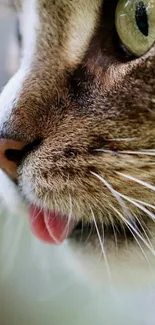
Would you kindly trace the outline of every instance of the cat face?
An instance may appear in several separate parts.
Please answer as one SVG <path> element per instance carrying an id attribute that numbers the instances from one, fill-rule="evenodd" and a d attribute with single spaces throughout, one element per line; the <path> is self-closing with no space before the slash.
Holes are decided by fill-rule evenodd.
<path id="1" fill-rule="evenodd" d="M 16 181 L 18 190 L 27 202 L 45 210 L 54 211 L 56 215 L 67 216 L 70 220 L 83 221 L 83 237 L 91 247 L 102 246 L 100 238 L 105 227 L 105 241 L 113 243 L 117 236 L 121 252 L 125 240 L 124 231 L 126 231 L 133 250 L 137 243 L 133 243 L 135 235 L 144 238 L 144 244 L 149 247 L 148 240 L 145 236 L 149 228 L 153 234 L 154 203 L 155 177 L 154 149 L 155 143 L 155 48 L 155 6 L 152 0 L 139 1 L 115 0 L 82 0 L 78 1 L 58 0 L 25 0 L 22 4 L 21 16 L 23 40 L 21 67 L 2 92 L 0 99 L 0 130 L 2 138 L 18 141 L 23 149 L 20 156 L 8 142 L 7 150 L 12 149 L 12 154 L 9 158 L 16 170 Z M 81 227 L 79 223 L 72 235 L 84 250 L 81 239 Z M 5 163 L 0 160 L 1 168 L 6 171 Z"/>

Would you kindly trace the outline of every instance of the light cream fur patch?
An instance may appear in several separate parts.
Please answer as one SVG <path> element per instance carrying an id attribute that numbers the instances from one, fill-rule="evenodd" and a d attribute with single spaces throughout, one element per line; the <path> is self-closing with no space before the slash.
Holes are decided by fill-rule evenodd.
<path id="1" fill-rule="evenodd" d="M 70 64 L 77 62 L 81 60 L 88 47 L 89 43 L 98 24 L 99 20 L 102 1 L 100 0 L 95 1 L 91 0 L 87 1 L 81 0 L 76 4 L 76 7 L 73 3 L 73 9 L 74 9 L 71 14 L 70 20 L 67 27 L 68 29 L 68 34 L 67 41 L 65 45 L 65 54 Z M 72 2 L 77 2 L 76 0 Z"/>

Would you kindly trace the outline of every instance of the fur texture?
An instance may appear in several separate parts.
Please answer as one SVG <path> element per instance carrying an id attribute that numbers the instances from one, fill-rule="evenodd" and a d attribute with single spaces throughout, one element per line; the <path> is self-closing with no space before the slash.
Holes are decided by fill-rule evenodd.
<path id="1" fill-rule="evenodd" d="M 115 23 L 114 18 L 117 1 L 85 0 L 77 1 L 55 0 L 25 0 L 22 4 L 23 53 L 20 68 L 2 92 L 0 99 L 0 131 L 1 137 L 23 141 L 27 144 L 36 142 L 40 144 L 26 156 L 18 170 L 18 188 L 22 197 L 29 203 L 34 203 L 42 207 L 57 210 L 69 215 L 72 204 L 72 217 L 82 219 L 84 223 L 95 224 L 96 232 L 87 239 L 73 243 L 74 252 L 79 249 L 80 261 L 84 255 L 84 265 L 88 256 L 88 267 L 95 265 L 101 250 L 104 256 L 95 273 L 95 277 L 103 276 L 103 268 L 108 274 L 108 263 L 112 271 L 112 276 L 117 278 L 120 270 L 129 269 L 130 263 L 136 264 L 137 269 L 141 268 L 145 271 L 146 255 L 154 266 L 154 251 L 153 246 L 155 230 L 154 219 L 154 204 L 155 176 L 154 161 L 155 117 L 154 113 L 155 105 L 155 45 L 144 56 L 132 59 L 119 52 L 113 41 Z M 104 248 L 98 237 L 98 223 L 106 228 L 112 225 L 115 231 L 119 222 L 126 230 L 130 229 L 131 235 L 128 239 L 117 231 L 116 237 L 105 231 Z"/>

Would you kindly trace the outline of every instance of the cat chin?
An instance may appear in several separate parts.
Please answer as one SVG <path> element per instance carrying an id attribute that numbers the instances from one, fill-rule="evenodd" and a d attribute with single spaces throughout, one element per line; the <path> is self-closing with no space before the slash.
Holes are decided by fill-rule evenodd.
<path id="1" fill-rule="evenodd" d="M 15 255 L 18 254 L 22 255 L 22 247 L 26 245 L 29 253 L 30 258 L 27 258 L 27 263 L 31 263 L 32 259 L 37 259 L 36 262 L 41 271 L 43 265 L 47 264 L 47 270 L 43 269 L 43 272 L 50 270 L 51 266 L 60 259 L 65 269 L 70 270 L 72 274 L 80 280 L 92 287 L 104 285 L 113 288 L 119 287 L 131 289 L 137 287 L 141 288 L 150 285 L 155 285 L 155 279 L 153 270 L 155 270 L 155 262 L 153 254 L 143 251 L 136 242 L 126 247 L 117 250 L 115 244 L 110 241 L 104 255 L 102 251 L 97 238 L 92 242 L 88 242 L 84 244 L 75 241 L 71 239 L 66 240 L 60 247 L 47 245 L 36 239 L 31 232 L 28 221 L 28 212 L 17 191 L 15 186 L 1 170 L 0 173 L 0 190 L 1 206 L 0 213 L 2 217 L 0 222 L 1 244 L 1 258 L 3 273 L 5 275 L 15 267 L 16 258 L 21 258 Z M 25 238 L 25 243 L 23 246 L 23 238 Z M 10 261 L 8 266 L 8 260 L 12 261 L 10 266 Z M 18 245 L 20 248 L 20 254 L 18 250 Z"/>

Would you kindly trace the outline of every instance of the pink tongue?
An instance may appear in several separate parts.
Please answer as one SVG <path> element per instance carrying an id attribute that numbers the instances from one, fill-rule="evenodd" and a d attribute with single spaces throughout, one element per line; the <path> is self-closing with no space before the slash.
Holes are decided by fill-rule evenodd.
<path id="1" fill-rule="evenodd" d="M 30 220 L 31 228 L 33 232 L 39 239 L 48 243 L 55 244 L 59 244 L 61 243 L 69 236 L 76 224 L 76 221 L 74 220 L 69 221 L 67 217 L 55 212 L 46 212 L 43 210 L 39 211 L 41 210 L 35 206 L 31 205 L 30 210 Z"/>

